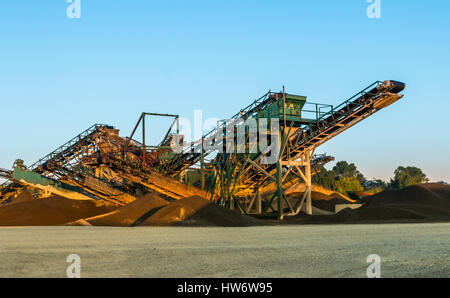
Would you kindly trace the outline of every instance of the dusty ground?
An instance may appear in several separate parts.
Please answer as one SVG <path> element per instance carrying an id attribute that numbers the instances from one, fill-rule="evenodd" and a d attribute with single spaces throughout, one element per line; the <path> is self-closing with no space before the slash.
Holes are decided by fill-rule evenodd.
<path id="1" fill-rule="evenodd" d="M 325 225 L 274 226 L 235 228 L 209 227 L 200 228 L 182 227 L 137 227 L 133 228 L 91 227 L 12 227 L 0 228 L 0 277 L 66 277 L 66 257 L 70 254 L 78 254 L 81 258 L 81 277 L 366 277 L 366 259 L 369 254 L 377 254 L 382 258 L 381 269 L 382 277 L 450 277 L 450 223 L 430 224 Z"/>

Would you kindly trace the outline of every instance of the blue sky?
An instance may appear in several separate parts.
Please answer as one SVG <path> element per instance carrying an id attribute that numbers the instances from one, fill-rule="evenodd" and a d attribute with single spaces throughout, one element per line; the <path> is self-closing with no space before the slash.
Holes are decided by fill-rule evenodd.
<path id="1" fill-rule="evenodd" d="M 425 1 L 381 0 L 381 19 L 369 19 L 365 13 L 369 4 L 364 0 L 326 1 L 232 1 L 145 1 L 81 0 L 81 19 L 69 19 L 66 15 L 66 0 L 13 0 L 0 2 L 0 106 L 2 126 L 0 140 L 0 167 L 9 168 L 17 157 L 31 164 L 94 123 L 106 123 L 121 129 L 121 135 L 129 135 L 141 111 L 177 114 L 192 119 L 194 109 L 202 109 L 204 117 L 227 118 L 270 89 L 278 92 L 284 83 L 289 93 L 306 95 L 310 101 L 334 104 L 339 103 L 376 80 L 396 79 L 407 83 L 405 98 L 352 128 L 323 146 L 319 151 L 335 156 L 337 160 L 353 161 L 366 177 L 388 179 L 398 165 L 421 167 L 432 181 L 443 180 L 450 181 L 450 132 L 450 96 L 446 90 L 450 82 L 450 2 L 445 0 Z M 150 133 L 154 138 L 165 126 L 155 122 Z"/>

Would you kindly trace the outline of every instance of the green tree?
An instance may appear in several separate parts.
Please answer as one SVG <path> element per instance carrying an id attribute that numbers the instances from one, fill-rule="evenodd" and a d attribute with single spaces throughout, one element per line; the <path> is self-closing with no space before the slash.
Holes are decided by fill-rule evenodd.
<path id="1" fill-rule="evenodd" d="M 312 177 L 312 183 L 316 185 L 319 185 L 327 189 L 334 190 L 335 188 L 336 179 L 336 175 L 334 171 L 323 168 L 321 171 Z"/>
<path id="2" fill-rule="evenodd" d="M 406 167 L 400 166 L 394 171 L 394 178 L 390 182 L 390 187 L 396 189 L 404 188 L 405 187 L 416 184 L 420 184 L 424 183 L 429 182 L 429 180 L 420 168 L 410 166 Z"/>
<path id="3" fill-rule="evenodd" d="M 361 185 L 365 179 L 363 175 L 359 172 L 355 164 L 353 163 L 350 164 L 345 161 L 340 161 L 336 163 L 336 164 L 332 169 L 335 173 L 338 179 L 340 179 L 344 177 L 355 177 L 360 183 Z"/>
<path id="4" fill-rule="evenodd" d="M 363 191 L 364 189 L 361 184 L 357 177 L 342 177 L 336 182 L 335 186 L 335 190 L 340 193 L 347 195 L 348 190 L 349 191 L 354 192 Z"/>
<path id="5" fill-rule="evenodd" d="M 388 188 L 388 186 L 386 182 L 380 179 L 376 179 L 374 178 L 371 180 L 364 180 L 362 184 L 365 190 L 375 193 L 379 192 Z"/>
<path id="6" fill-rule="evenodd" d="M 358 183 L 359 186 L 352 187 L 358 189 L 353 191 L 358 191 L 363 190 L 361 185 L 365 180 L 364 176 L 360 173 L 354 163 L 349 164 L 348 162 L 344 161 L 340 161 L 330 170 L 322 169 L 320 172 L 313 176 L 312 183 L 323 187 L 332 190 L 337 190 L 338 186 L 342 189 L 345 189 L 343 193 L 346 191 L 352 191 L 352 189 L 348 189 L 348 183 L 352 183 L 355 178 Z M 342 179 L 344 178 L 354 178 L 354 179 Z"/>

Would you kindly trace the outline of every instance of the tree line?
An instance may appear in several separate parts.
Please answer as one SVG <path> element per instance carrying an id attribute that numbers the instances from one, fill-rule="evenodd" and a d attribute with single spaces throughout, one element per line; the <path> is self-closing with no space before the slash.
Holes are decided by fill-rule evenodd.
<path id="1" fill-rule="evenodd" d="M 394 171 L 394 175 L 389 182 L 374 178 L 370 180 L 365 177 L 359 171 L 354 163 L 349 163 L 345 161 L 339 161 L 330 171 L 324 168 L 312 178 L 312 183 L 337 192 L 341 193 L 367 191 L 372 193 L 376 193 L 386 189 L 400 189 L 412 185 L 425 183 L 429 182 L 429 180 L 424 172 L 419 168 L 412 166 L 400 166 Z M 437 182 L 439 183 L 446 184 L 445 182 Z"/>
<path id="2" fill-rule="evenodd" d="M 399 166 L 394 172 L 394 176 L 387 182 L 377 178 L 368 179 L 359 171 L 354 163 L 349 163 L 345 161 L 339 161 L 332 169 L 328 170 L 324 168 L 318 173 L 312 177 L 312 183 L 323 187 L 346 195 L 349 192 L 357 192 L 366 191 L 372 193 L 376 193 L 388 189 L 400 189 L 411 185 L 425 183 L 429 182 L 429 180 L 424 172 L 419 168 L 412 166 Z M 185 174 L 181 181 L 197 187 L 201 187 L 201 172 L 197 170 L 188 170 Z M 205 185 L 207 188 L 213 184 L 214 177 L 212 172 L 208 172 L 205 176 Z M 440 184 L 448 184 L 441 181 Z"/>

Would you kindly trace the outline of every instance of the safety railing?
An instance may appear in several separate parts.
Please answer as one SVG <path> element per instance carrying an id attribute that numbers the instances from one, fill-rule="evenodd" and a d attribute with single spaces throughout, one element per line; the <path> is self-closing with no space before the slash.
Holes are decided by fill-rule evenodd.
<path id="1" fill-rule="evenodd" d="M 67 142 L 50 153 L 44 157 L 40 159 L 30 166 L 29 169 L 33 171 L 37 169 L 40 165 L 53 159 L 59 155 L 79 142 L 80 139 L 84 139 L 85 138 L 97 130 L 98 127 L 105 127 L 108 125 L 100 124 L 95 124 L 84 131 Z"/>

